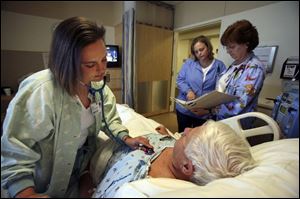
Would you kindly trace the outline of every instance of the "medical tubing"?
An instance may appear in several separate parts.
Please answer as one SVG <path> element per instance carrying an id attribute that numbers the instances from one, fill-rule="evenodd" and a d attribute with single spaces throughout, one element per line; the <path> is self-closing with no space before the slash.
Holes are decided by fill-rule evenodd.
<path id="1" fill-rule="evenodd" d="M 119 139 L 115 137 L 109 128 L 109 127 L 106 121 L 104 111 L 104 106 L 103 93 L 103 89 L 101 89 L 100 94 L 101 100 L 102 116 L 103 120 L 105 124 L 105 126 L 108 132 L 107 132 L 109 137 L 116 142 L 121 145 L 124 145 L 125 143 Z M 105 78 L 104 80 L 104 86 L 105 84 Z"/>

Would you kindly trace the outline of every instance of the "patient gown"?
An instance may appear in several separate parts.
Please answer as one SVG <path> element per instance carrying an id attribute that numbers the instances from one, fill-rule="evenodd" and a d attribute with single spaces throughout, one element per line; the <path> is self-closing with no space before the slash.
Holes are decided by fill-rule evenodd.
<path id="1" fill-rule="evenodd" d="M 151 133 L 144 136 L 149 139 L 150 144 L 154 147 L 154 153 L 150 155 L 145 154 L 145 152 L 141 150 L 131 150 L 128 146 L 123 146 L 117 149 L 114 154 L 111 158 L 109 162 L 103 179 L 97 187 L 96 191 L 93 195 L 94 198 L 109 198 L 113 197 L 120 187 L 125 183 L 135 181 L 141 179 L 146 178 L 152 161 L 157 157 L 158 157 L 163 150 L 168 147 L 173 147 L 176 140 L 170 137 L 167 137 L 160 134 L 155 133 Z"/>

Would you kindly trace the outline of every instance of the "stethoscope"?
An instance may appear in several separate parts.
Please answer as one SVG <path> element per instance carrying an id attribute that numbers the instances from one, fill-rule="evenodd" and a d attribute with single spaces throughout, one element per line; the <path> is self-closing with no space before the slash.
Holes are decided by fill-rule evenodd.
<path id="1" fill-rule="evenodd" d="M 95 97 L 96 91 L 97 93 L 98 91 L 103 98 L 103 90 L 106 85 L 106 76 L 104 76 L 103 79 L 103 83 L 101 87 L 102 88 L 96 89 L 90 86 L 83 83 L 84 85 L 88 87 L 88 90 L 90 94 L 94 97 Z M 102 97 L 101 100 L 102 102 Z M 82 85 L 82 82 L 81 83 Z"/>
<path id="2" fill-rule="evenodd" d="M 88 89 L 89 94 L 95 99 L 95 96 L 98 91 L 99 95 L 100 93 L 101 105 L 102 118 L 105 125 L 106 130 L 107 128 L 107 133 L 106 133 L 108 137 L 121 145 L 122 145 L 126 144 L 121 140 L 115 137 L 111 131 L 109 127 L 105 118 L 104 103 L 103 90 L 106 85 L 106 76 L 104 76 L 103 79 L 103 83 L 101 87 L 97 89 L 93 88 L 93 87 L 83 83 L 84 82 L 79 81 L 80 83 L 81 84 L 87 87 Z"/>

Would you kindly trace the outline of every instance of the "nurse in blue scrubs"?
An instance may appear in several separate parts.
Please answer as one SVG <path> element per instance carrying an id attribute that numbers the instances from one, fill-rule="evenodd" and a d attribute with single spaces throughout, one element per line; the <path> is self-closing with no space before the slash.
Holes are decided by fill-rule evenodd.
<path id="1" fill-rule="evenodd" d="M 211 43 L 209 39 L 202 35 L 201 36 L 194 38 L 191 45 L 191 53 L 193 56 L 193 58 L 187 59 L 184 63 L 179 73 L 176 81 L 179 92 L 177 98 L 185 101 L 189 101 L 194 99 L 214 90 L 216 86 L 216 82 L 220 74 L 225 71 L 226 67 L 223 62 L 219 60 L 214 58 L 213 48 Z M 176 103 L 176 110 L 178 126 L 178 131 L 183 132 L 186 127 L 192 128 L 198 126 L 202 125 L 211 115 L 208 110 L 200 109 L 193 112 L 183 107 Z"/>

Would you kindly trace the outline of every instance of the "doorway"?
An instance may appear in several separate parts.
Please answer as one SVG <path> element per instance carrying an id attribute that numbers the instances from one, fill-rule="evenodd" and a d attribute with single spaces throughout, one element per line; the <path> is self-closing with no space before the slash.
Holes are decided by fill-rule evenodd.
<path id="1" fill-rule="evenodd" d="M 201 35 L 207 36 L 210 40 L 212 44 L 213 48 L 214 56 L 216 59 L 218 56 L 218 51 L 220 44 L 220 36 L 221 20 L 216 22 L 204 25 L 202 25 L 199 27 L 194 28 L 186 30 L 175 31 L 174 34 L 174 47 L 172 75 L 171 93 L 171 97 L 177 97 L 178 93 L 178 90 L 176 84 L 176 79 L 179 72 L 185 60 L 191 57 L 190 46 L 194 38 Z M 174 111 L 175 109 L 175 105 L 173 101 L 170 104 L 170 111 Z"/>

